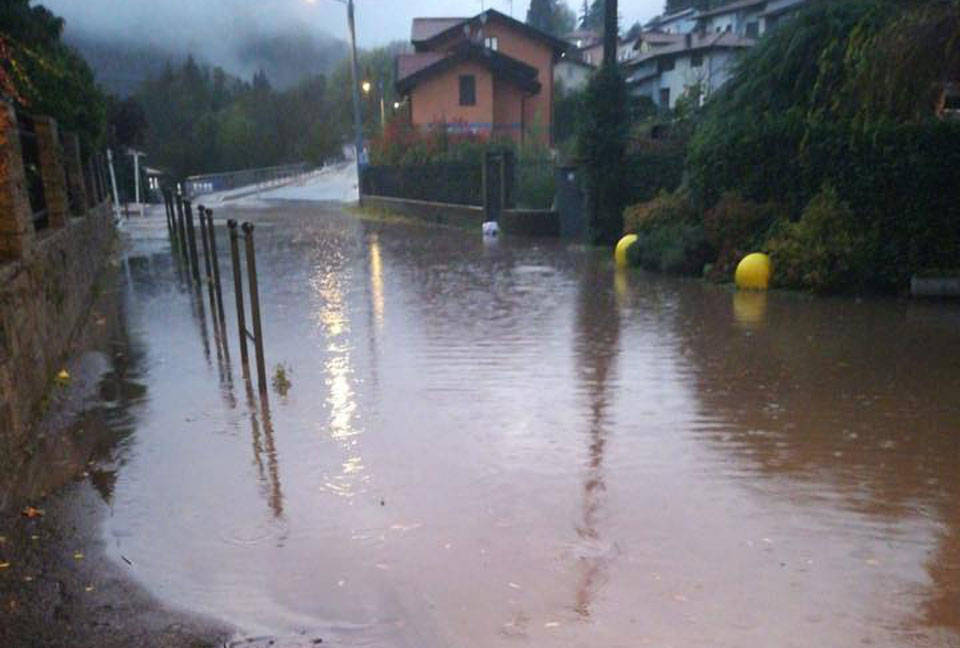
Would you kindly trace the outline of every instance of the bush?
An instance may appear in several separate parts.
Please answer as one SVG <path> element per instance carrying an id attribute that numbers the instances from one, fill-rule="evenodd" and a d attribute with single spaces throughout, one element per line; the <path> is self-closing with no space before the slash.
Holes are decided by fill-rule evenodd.
<path id="1" fill-rule="evenodd" d="M 661 192 L 654 200 L 629 207 L 624 211 L 625 232 L 637 234 L 637 260 L 644 269 L 674 274 L 696 275 L 701 273 L 703 267 L 715 254 L 705 235 L 703 225 L 687 194 L 683 192 Z"/>
<path id="2" fill-rule="evenodd" d="M 871 257 L 875 238 L 872 233 L 863 231 L 852 209 L 842 201 L 834 186 L 826 185 L 806 206 L 799 221 L 782 223 L 766 245 L 774 266 L 773 282 L 776 286 L 811 290 L 817 292 L 834 292 L 862 288 L 869 283 L 869 273 L 874 261 Z"/>
<path id="3" fill-rule="evenodd" d="M 761 204 L 744 199 L 736 191 L 723 194 L 717 204 L 705 212 L 703 217 L 704 229 L 708 241 L 714 249 L 718 250 L 718 255 L 709 276 L 710 279 L 725 281 L 731 278 L 737 264 L 745 255 L 759 248 L 765 239 L 769 229 L 784 213 L 783 208 L 773 203 Z"/>
<path id="4" fill-rule="evenodd" d="M 635 150 L 626 156 L 624 162 L 626 173 L 626 191 L 629 203 L 634 203 L 651 200 L 661 191 L 676 191 L 681 184 L 684 172 L 685 152 L 682 144 L 672 142 L 662 143 L 651 141 L 642 147 L 635 146 Z"/>

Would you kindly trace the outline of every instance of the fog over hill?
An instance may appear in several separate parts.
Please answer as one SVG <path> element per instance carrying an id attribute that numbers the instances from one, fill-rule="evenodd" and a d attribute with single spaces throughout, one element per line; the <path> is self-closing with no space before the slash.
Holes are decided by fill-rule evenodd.
<path id="1" fill-rule="evenodd" d="M 175 66 L 191 55 L 202 65 L 219 66 L 232 75 L 249 81 L 255 72 L 263 70 L 273 86 L 282 89 L 295 85 L 301 79 L 321 73 L 329 73 L 348 52 L 346 43 L 331 36 L 312 34 L 296 26 L 289 26 L 283 30 L 270 33 L 252 30 L 237 35 L 228 43 L 190 43 L 132 40 L 116 34 L 71 30 L 68 23 L 64 39 L 81 52 L 93 69 L 99 83 L 109 91 L 124 96 L 131 94 L 144 79 L 160 74 L 168 62 Z"/>

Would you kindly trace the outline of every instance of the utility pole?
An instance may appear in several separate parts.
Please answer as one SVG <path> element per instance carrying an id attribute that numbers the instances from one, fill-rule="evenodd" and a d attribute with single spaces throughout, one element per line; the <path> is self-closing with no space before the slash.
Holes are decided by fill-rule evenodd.
<path id="1" fill-rule="evenodd" d="M 378 81 L 380 100 L 380 117 L 381 131 L 385 130 L 385 87 L 383 77 L 381 76 Z"/>
<path id="2" fill-rule="evenodd" d="M 114 209 L 115 217 L 118 222 L 120 221 L 120 215 L 119 198 L 113 161 L 113 157 L 112 150 L 108 148 L 107 153 L 108 163 L 111 180 L 114 202 Z"/>
<path id="3" fill-rule="evenodd" d="M 617 0 L 606 0 L 604 4 L 604 33 L 603 66 L 611 66 L 616 64 L 617 60 L 618 28 L 618 4 Z"/>
<path id="4" fill-rule="evenodd" d="M 347 0 L 347 7 L 348 21 L 351 43 L 352 91 L 356 160 L 358 187 L 359 193 L 361 178 L 361 159 L 363 146 L 362 139 L 362 125 L 360 108 L 359 87 L 358 89 L 359 77 L 356 44 L 354 10 L 353 0 Z"/>
<path id="5" fill-rule="evenodd" d="M 145 153 L 132 149 L 128 149 L 128 154 L 134 158 L 135 182 L 135 199 L 138 205 L 141 219 L 144 217 L 144 209 L 143 202 L 141 201 L 140 178 L 140 173 L 139 158 L 145 156 Z"/>

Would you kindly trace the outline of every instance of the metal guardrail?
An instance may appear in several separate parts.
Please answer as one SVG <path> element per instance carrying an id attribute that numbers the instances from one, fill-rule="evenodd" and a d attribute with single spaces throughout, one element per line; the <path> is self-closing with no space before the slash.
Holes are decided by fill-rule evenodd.
<path id="1" fill-rule="evenodd" d="M 182 183 L 186 197 L 195 197 L 200 195 L 246 187 L 263 187 L 272 185 L 306 173 L 313 168 L 306 162 L 302 163 L 244 170 L 238 171 L 190 176 Z"/>

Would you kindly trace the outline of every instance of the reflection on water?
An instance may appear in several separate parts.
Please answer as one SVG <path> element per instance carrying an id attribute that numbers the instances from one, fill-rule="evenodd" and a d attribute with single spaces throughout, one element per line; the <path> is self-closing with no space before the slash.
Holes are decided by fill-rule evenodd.
<path id="1" fill-rule="evenodd" d="M 623 295 L 627 288 L 622 273 L 614 275 L 615 293 L 603 284 L 608 275 L 601 268 L 601 259 L 593 257 L 582 274 L 576 321 L 575 353 L 579 369 L 578 377 L 586 401 L 588 454 L 583 487 L 583 505 L 582 520 L 577 529 L 578 536 L 584 541 L 585 554 L 580 557 L 581 573 L 576 592 L 575 610 L 581 617 L 588 618 L 596 591 L 603 581 L 610 559 L 609 551 L 599 529 L 601 510 L 606 489 L 604 459 L 611 421 L 607 418 L 610 401 L 614 396 L 613 376 L 614 366 L 619 349 L 619 307 L 615 296 Z"/>
<path id="2" fill-rule="evenodd" d="M 234 397 L 236 326 L 226 321 L 214 366 L 205 312 L 154 238 L 139 237 L 131 261 L 130 328 L 143 343 L 140 374 L 150 396 L 133 404 L 120 424 L 133 432 L 122 459 L 93 478 L 112 492 L 111 546 L 134 562 L 133 572 L 164 599 L 237 623 L 253 636 L 323 636 L 325 643 L 414 647 L 536 645 L 581 646 L 960 646 L 960 317 L 955 305 L 823 299 L 795 295 L 737 293 L 699 283 L 613 271 L 607 255 L 551 242 L 505 239 L 490 247 L 473 233 L 403 224 L 362 223 L 333 209 L 286 208 L 245 215 L 256 218 L 268 362 L 288 365 L 294 388 L 276 403 Z"/>

